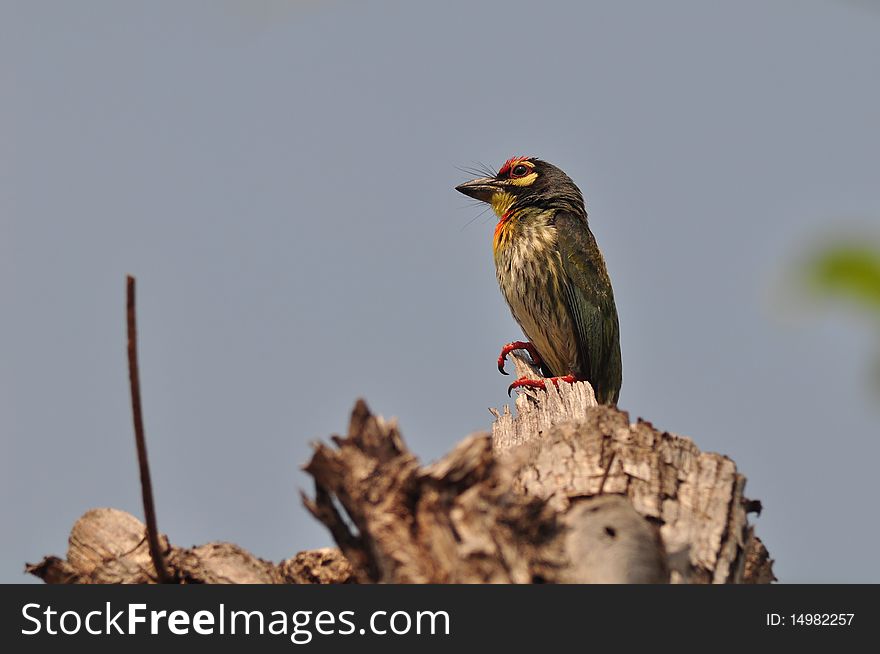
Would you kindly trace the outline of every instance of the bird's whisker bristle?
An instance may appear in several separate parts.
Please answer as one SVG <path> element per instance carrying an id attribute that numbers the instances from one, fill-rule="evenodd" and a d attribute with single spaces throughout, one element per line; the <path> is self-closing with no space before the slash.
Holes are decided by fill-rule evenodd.
<path id="1" fill-rule="evenodd" d="M 475 162 L 476 169 L 483 173 L 484 176 L 491 177 L 497 177 L 497 171 L 490 166 L 480 161 Z"/>
<path id="2" fill-rule="evenodd" d="M 498 173 L 489 166 L 481 162 L 473 162 L 473 165 L 469 166 L 455 166 L 457 170 L 474 177 L 496 177 Z"/>
<path id="3" fill-rule="evenodd" d="M 491 208 L 490 206 L 486 206 L 483 210 L 462 226 L 461 231 L 463 231 L 477 220 L 486 214 Z"/>

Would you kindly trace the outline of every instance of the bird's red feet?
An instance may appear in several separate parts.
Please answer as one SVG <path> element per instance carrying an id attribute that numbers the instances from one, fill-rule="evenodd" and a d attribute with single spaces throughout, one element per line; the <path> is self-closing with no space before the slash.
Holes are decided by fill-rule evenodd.
<path id="1" fill-rule="evenodd" d="M 526 387 L 531 388 L 546 389 L 546 382 L 551 382 L 557 387 L 559 382 L 574 383 L 579 380 L 574 375 L 570 375 L 538 379 L 534 379 L 523 377 L 518 379 L 511 384 L 508 389 L 508 396 L 516 388 Z"/>
<path id="2" fill-rule="evenodd" d="M 543 364 L 540 356 L 532 343 L 528 342 L 515 341 L 507 344 L 502 348 L 501 353 L 498 358 L 498 370 L 503 374 L 508 375 L 504 370 L 505 362 L 508 354 L 513 351 L 519 349 L 527 351 L 530 356 L 534 366 L 539 367 Z"/>

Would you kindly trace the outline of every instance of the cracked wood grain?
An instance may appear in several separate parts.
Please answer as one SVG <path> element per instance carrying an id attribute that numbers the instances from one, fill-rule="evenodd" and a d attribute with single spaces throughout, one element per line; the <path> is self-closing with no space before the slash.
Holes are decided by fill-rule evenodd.
<path id="1" fill-rule="evenodd" d="M 690 439 L 657 430 L 647 421 L 630 422 L 626 413 L 610 406 L 597 406 L 589 385 L 583 382 L 523 393 L 516 400 L 517 416 L 512 415 L 509 408 L 494 412 L 497 417 L 493 427 L 493 450 L 512 461 L 514 486 L 527 495 L 546 499 L 554 508 L 565 511 L 572 498 L 616 494 L 627 497 L 639 514 L 659 526 L 659 532 L 668 553 L 686 553 L 685 562 L 672 572 L 672 580 L 678 582 L 731 583 L 774 580 L 768 554 L 749 526 L 746 513 L 751 503 L 744 496 L 745 479 L 731 459 L 719 454 L 701 452 Z M 513 356 L 519 374 L 538 375 L 518 351 Z"/>

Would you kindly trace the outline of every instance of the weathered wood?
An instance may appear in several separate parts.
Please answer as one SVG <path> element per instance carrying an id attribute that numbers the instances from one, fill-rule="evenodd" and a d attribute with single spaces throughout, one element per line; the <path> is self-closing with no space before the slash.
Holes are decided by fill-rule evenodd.
<path id="1" fill-rule="evenodd" d="M 357 403 L 346 438 L 334 437 L 335 448 L 320 443 L 306 469 L 316 482 L 315 499 L 306 499 L 307 508 L 327 525 L 346 557 L 351 561 L 359 582 L 414 583 L 642 582 L 657 583 L 669 580 L 667 556 L 656 527 L 635 512 L 628 501 L 619 497 L 605 497 L 558 507 L 546 498 L 522 492 L 512 475 L 518 471 L 514 459 L 493 453 L 489 435 L 474 434 L 456 447 L 449 455 L 423 468 L 405 447 L 395 424 L 371 414 L 363 402 Z"/>
<path id="2" fill-rule="evenodd" d="M 67 558 L 47 557 L 37 564 L 28 565 L 26 570 L 48 583 L 116 584 L 129 583 L 133 584 L 156 583 L 158 579 L 146 537 L 146 526 L 132 515 L 116 509 L 102 508 L 88 511 L 75 524 L 70 534 Z M 345 583 L 351 580 L 351 567 L 338 550 L 329 548 L 303 552 L 277 565 L 254 556 L 236 545 L 228 543 L 215 543 L 189 548 L 172 547 L 165 536 L 160 536 L 159 541 L 172 582 L 180 583 Z"/>
<path id="3" fill-rule="evenodd" d="M 744 566 L 743 583 L 752 584 L 766 584 L 771 583 L 777 580 L 773 572 L 772 566 L 773 561 L 770 557 L 768 552 L 760 539 L 754 535 L 754 529 L 750 527 Z"/>
<path id="4" fill-rule="evenodd" d="M 493 424 L 493 445 L 496 452 L 512 460 L 514 485 L 528 495 L 548 500 L 555 509 L 566 510 L 570 498 L 608 494 L 626 495 L 637 512 L 660 527 L 660 534 L 669 553 L 686 553 L 687 565 L 672 572 L 673 581 L 732 583 L 774 579 L 768 554 L 747 524 L 746 508 L 752 504 L 743 495 L 745 480 L 731 459 L 718 454 L 701 452 L 690 439 L 654 429 L 650 423 L 641 420 L 631 425 L 626 413 L 608 406 L 596 406 L 591 389 L 586 382 L 523 392 L 516 400 L 517 414 L 515 418 L 506 406 Z M 519 374 L 537 374 L 518 351 L 512 355 Z"/>
<path id="5" fill-rule="evenodd" d="M 356 579 L 361 582 L 426 583 L 528 583 L 535 577 L 547 579 L 562 558 L 561 525 L 545 505 L 511 493 L 492 453 L 488 435 L 474 435 L 464 440 L 449 455 L 432 465 L 422 468 L 404 445 L 395 423 L 371 414 L 363 401 L 356 403 L 346 438 L 333 437 L 336 449 L 319 443 L 306 471 L 315 478 L 316 498 L 306 500 L 307 508 L 329 528 L 346 558 L 352 562 Z"/>
<path id="6" fill-rule="evenodd" d="M 230 543 L 215 543 L 189 548 L 174 547 L 162 536 L 159 543 L 172 583 L 538 583 L 768 583 L 774 580 L 771 560 L 746 517 L 761 504 L 744 499 L 745 480 L 728 457 L 700 451 L 689 439 L 656 430 L 646 421 L 631 423 L 627 414 L 610 406 L 597 406 L 589 383 L 520 391 L 516 401 L 517 416 L 507 408 L 497 411 L 491 434 L 473 434 L 436 463 L 423 467 L 407 449 L 395 422 L 372 414 L 361 400 L 355 405 L 346 437 L 332 437 L 332 445 L 318 444 L 305 470 L 314 478 L 315 494 L 302 499 L 312 514 L 326 525 L 340 549 L 306 551 L 278 564 L 265 561 Z M 153 583 L 158 579 L 141 521 L 115 509 L 96 509 L 85 514 L 72 529 L 67 559 L 49 557 L 27 569 L 49 583 Z M 519 375 L 539 376 L 523 355 L 512 355 Z"/>
<path id="7" fill-rule="evenodd" d="M 524 389 L 518 391 L 516 400 L 517 416 L 511 413 L 509 406 L 505 406 L 500 412 L 494 409 L 489 410 L 496 418 L 492 426 L 493 447 L 499 452 L 533 440 L 553 424 L 584 419 L 589 408 L 598 406 L 592 387 L 586 382 L 572 384 L 562 383 L 557 387 L 550 384 L 547 391 Z M 517 378 L 541 379 L 542 375 L 529 361 L 522 350 L 517 350 L 508 355 L 515 365 Z"/>

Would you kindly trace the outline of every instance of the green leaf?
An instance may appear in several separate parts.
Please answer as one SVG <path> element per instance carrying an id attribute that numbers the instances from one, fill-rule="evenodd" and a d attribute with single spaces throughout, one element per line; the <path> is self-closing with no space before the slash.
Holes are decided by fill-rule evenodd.
<path id="1" fill-rule="evenodd" d="M 856 243 L 842 243 L 822 248 L 807 260 L 806 264 L 807 282 L 814 293 L 823 296 L 851 300 L 859 306 L 874 312 L 880 312 L 880 247 Z"/>

